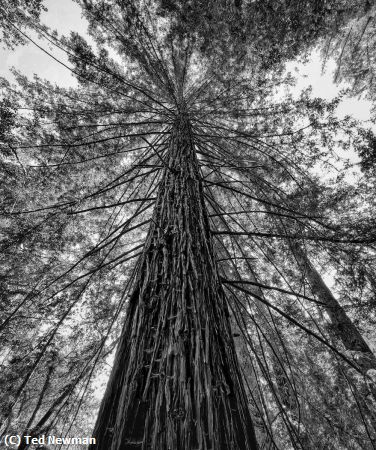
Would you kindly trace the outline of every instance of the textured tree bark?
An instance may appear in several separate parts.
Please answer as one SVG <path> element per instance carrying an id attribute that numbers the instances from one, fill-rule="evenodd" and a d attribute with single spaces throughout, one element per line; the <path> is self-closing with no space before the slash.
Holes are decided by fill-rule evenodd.
<path id="1" fill-rule="evenodd" d="M 93 450 L 116 450 L 146 449 L 157 450 L 255 450 L 257 445 L 236 356 L 226 302 L 216 266 L 201 181 L 188 118 L 182 114 L 173 125 L 164 175 L 159 188 L 152 222 L 140 261 L 134 290 L 130 298 L 127 317 L 112 371 L 93 434 L 97 439 L 97 445 L 89 448 Z"/>
<path id="2" fill-rule="evenodd" d="M 372 369 L 376 369 L 376 359 L 373 353 L 359 331 L 338 302 L 317 271 L 312 264 L 305 252 L 298 243 L 291 243 L 291 247 L 294 255 L 299 265 L 304 272 L 310 284 L 313 293 L 318 296 L 321 302 L 325 304 L 325 309 L 330 319 L 335 335 L 340 339 L 347 350 L 352 351 L 359 352 L 358 359 L 359 365 L 366 371 Z"/>

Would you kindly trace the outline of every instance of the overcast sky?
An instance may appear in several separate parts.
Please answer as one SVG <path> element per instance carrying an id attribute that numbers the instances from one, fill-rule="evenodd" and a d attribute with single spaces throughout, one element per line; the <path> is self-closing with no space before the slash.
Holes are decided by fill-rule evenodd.
<path id="1" fill-rule="evenodd" d="M 31 78 L 34 73 L 41 77 L 49 80 L 65 87 L 71 86 L 75 86 L 75 80 L 70 71 L 42 51 L 31 43 L 29 45 L 17 47 L 15 51 L 0 49 L 0 76 L 10 79 L 11 75 L 9 69 L 13 66 Z M 47 0 L 43 2 L 48 11 L 41 14 L 41 21 L 53 29 L 57 29 L 60 34 L 69 34 L 72 30 L 84 34 L 87 27 L 86 22 L 81 16 L 81 11 L 79 6 L 71 0 Z M 51 50 L 45 41 L 38 41 L 39 45 L 48 50 L 58 59 L 66 62 L 66 58 L 63 52 L 56 49 Z M 37 39 L 35 33 L 27 32 L 33 39 Z"/>
<path id="2" fill-rule="evenodd" d="M 8 79 L 12 77 L 9 70 L 12 66 L 31 78 L 34 73 L 41 77 L 65 87 L 76 85 L 75 79 L 68 70 L 30 42 L 28 46 L 21 46 L 13 51 L 0 49 L 0 75 Z M 318 54 L 313 54 L 310 62 L 305 65 L 288 64 L 288 70 L 298 78 L 297 92 L 312 84 L 313 96 L 321 97 L 328 100 L 333 98 L 343 86 L 336 86 L 332 81 L 335 68 L 333 62 L 328 62 L 325 74 L 321 74 L 321 62 Z M 42 22 L 55 29 L 61 34 L 67 34 L 71 31 L 76 31 L 83 35 L 87 27 L 86 22 L 81 16 L 81 12 L 79 6 L 71 0 L 46 0 L 44 3 L 48 10 L 41 15 Z M 351 98 L 342 102 L 338 109 L 338 114 L 341 118 L 348 113 L 358 119 L 367 121 L 370 116 L 370 102 Z M 51 52 L 59 59 L 66 62 L 64 53 L 54 48 Z M 43 48 L 49 50 L 47 43 L 38 41 Z M 36 36 L 29 33 L 34 38 Z"/>

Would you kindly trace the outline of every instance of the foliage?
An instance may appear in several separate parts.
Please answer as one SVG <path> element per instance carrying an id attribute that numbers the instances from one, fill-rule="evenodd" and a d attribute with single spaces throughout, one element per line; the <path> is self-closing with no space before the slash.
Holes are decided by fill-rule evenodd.
<path id="1" fill-rule="evenodd" d="M 0 0 L 0 27 L 1 31 L 0 40 L 3 46 L 13 49 L 16 46 L 27 42 L 23 34 L 23 30 L 34 27 L 34 25 L 38 22 L 40 14 L 43 9 L 42 0 L 16 0 L 12 1 L 4 0 Z"/>
<path id="2" fill-rule="evenodd" d="M 56 433 L 69 435 L 71 428 L 89 434 L 93 421 L 91 410 L 97 408 L 98 396 L 93 392 L 107 374 L 123 323 L 128 323 L 135 288 L 153 272 L 142 272 L 143 262 L 151 253 L 148 233 L 154 232 L 158 210 L 179 219 L 178 211 L 186 199 L 167 175 L 180 164 L 170 156 L 177 118 L 188 117 L 209 222 L 207 242 L 215 247 L 214 279 L 218 275 L 233 322 L 233 335 L 243 367 L 243 379 L 261 448 L 325 449 L 326 448 L 372 449 L 375 436 L 375 390 L 369 368 L 372 367 L 372 359 L 367 351 L 346 347 L 343 334 L 330 318 L 327 301 L 313 287 L 307 272 L 334 273 L 333 290 L 340 307 L 348 313 L 350 324 L 373 342 L 375 280 L 374 272 L 375 230 L 373 200 L 364 181 L 356 177 L 351 183 L 344 178 L 351 168 L 338 154 L 356 146 L 363 156 L 363 170 L 372 171 L 372 135 L 348 119 L 338 120 L 334 113 L 338 100 L 327 102 L 312 98 L 308 89 L 299 99 L 287 96 L 277 102 L 273 94 L 292 80 L 282 75 L 282 62 L 304 52 L 316 39 L 351 18 L 352 5 L 328 2 L 307 2 L 308 15 L 299 2 L 239 2 L 230 6 L 233 16 L 222 13 L 229 9 L 228 3 L 125 2 L 83 0 L 81 3 L 97 48 L 77 34 L 61 39 L 45 30 L 42 33 L 51 43 L 64 49 L 80 84 L 77 89 L 63 89 L 35 77 L 32 81 L 17 73 L 17 86 L 3 82 L 4 96 L 1 105 L 1 171 L 6 181 L 2 186 L 2 357 L 0 418 L 5 430 L 29 430 L 33 434 L 54 430 Z M 153 212 L 162 184 L 170 179 L 171 192 L 179 192 L 181 202 L 167 202 Z M 197 265 L 198 277 L 191 267 L 190 279 L 201 279 L 207 273 Z M 175 239 L 168 225 L 162 229 L 167 243 Z M 137 335 L 140 342 L 150 336 L 150 328 Z M 364 363 L 364 352 L 371 362 L 371 367 Z M 201 242 L 198 231 L 193 242 Z"/>
<path id="3" fill-rule="evenodd" d="M 375 45 L 375 7 L 371 2 L 367 2 L 364 8 L 359 11 L 345 26 L 323 38 L 321 44 L 322 52 L 324 56 L 324 63 L 329 58 L 334 58 L 337 64 L 336 71 L 334 77 L 335 82 L 348 82 L 353 95 L 365 97 L 375 101 L 375 61 L 373 49 Z"/>

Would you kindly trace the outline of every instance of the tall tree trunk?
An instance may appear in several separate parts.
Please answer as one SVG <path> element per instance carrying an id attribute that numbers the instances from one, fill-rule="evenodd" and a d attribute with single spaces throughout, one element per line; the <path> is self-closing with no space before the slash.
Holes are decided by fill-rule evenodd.
<path id="1" fill-rule="evenodd" d="M 372 351 L 355 325 L 346 313 L 323 280 L 319 273 L 315 268 L 305 250 L 298 242 L 291 239 L 289 243 L 292 252 L 300 269 L 305 275 L 311 287 L 312 292 L 316 295 L 324 305 L 324 307 L 331 321 L 333 334 L 340 339 L 347 350 L 357 352 L 357 362 L 359 366 L 365 373 L 369 370 L 376 370 L 376 358 Z M 244 163 L 240 159 L 236 160 L 240 167 L 244 167 Z M 270 206 L 265 205 L 267 211 L 271 211 Z M 263 193 L 259 192 L 262 198 Z M 282 234 L 286 231 L 281 230 Z"/>
<path id="2" fill-rule="evenodd" d="M 163 178 L 160 184 L 153 218 L 139 265 L 135 288 L 130 298 L 127 317 L 105 396 L 101 406 L 94 432 L 98 442 L 91 450 L 119 450 L 143 449 L 158 450 L 255 450 L 257 446 L 234 346 L 226 302 L 216 266 L 197 159 L 195 154 L 189 119 L 182 113 L 173 124 Z"/>
<path id="3" fill-rule="evenodd" d="M 291 243 L 292 251 L 299 265 L 303 271 L 311 287 L 313 293 L 318 296 L 321 302 L 325 304 L 325 309 L 330 319 L 335 336 L 340 339 L 347 350 L 357 352 L 357 361 L 360 366 L 365 372 L 371 369 L 376 369 L 376 359 L 370 348 L 357 328 L 327 286 L 320 275 L 311 262 L 307 254 L 301 246 L 297 243 Z"/>

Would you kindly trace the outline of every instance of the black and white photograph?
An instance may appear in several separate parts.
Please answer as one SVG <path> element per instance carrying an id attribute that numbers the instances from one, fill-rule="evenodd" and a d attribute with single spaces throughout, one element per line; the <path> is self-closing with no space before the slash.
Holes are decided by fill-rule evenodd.
<path id="1" fill-rule="evenodd" d="M 376 450 L 376 2 L 367 0 L 0 0 L 0 450 Z"/>

